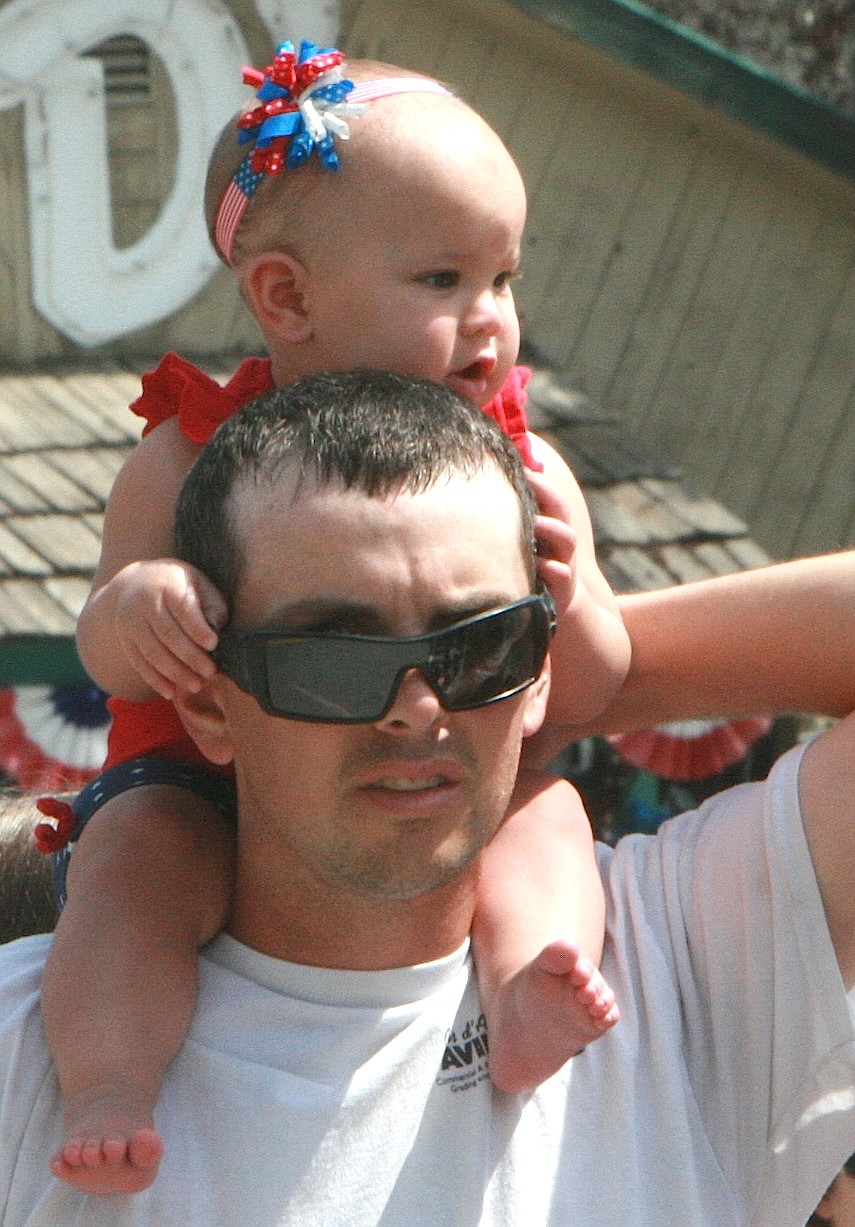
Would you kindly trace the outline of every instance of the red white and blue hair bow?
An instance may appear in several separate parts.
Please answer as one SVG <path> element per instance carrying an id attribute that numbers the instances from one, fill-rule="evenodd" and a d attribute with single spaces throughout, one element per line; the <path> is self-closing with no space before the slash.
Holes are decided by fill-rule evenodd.
<path id="1" fill-rule="evenodd" d="M 278 174 L 283 168 L 294 169 L 303 164 L 314 150 L 325 169 L 336 170 L 339 164 L 333 137 L 347 139 L 350 133 L 347 120 L 363 113 L 365 105 L 346 102 L 346 97 L 353 89 L 353 82 L 342 76 L 343 52 L 332 48 L 321 49 L 304 39 L 297 54 L 292 43 L 284 42 L 278 47 L 272 64 L 262 71 L 244 69 L 244 83 L 256 86 L 259 105 L 246 112 L 238 122 L 239 142 L 255 142 L 250 161 L 254 174 Z"/>
<path id="2" fill-rule="evenodd" d="M 281 43 L 271 64 L 262 70 L 243 68 L 243 82 L 256 88 L 259 104 L 241 115 L 237 125 L 239 143 L 254 143 L 230 182 L 218 207 L 214 228 L 217 247 L 228 263 L 232 263 L 234 241 L 248 204 L 266 176 L 301 167 L 315 151 L 322 166 L 331 172 L 340 169 L 334 138 L 346 140 L 350 134 L 348 121 L 363 114 L 366 102 L 402 92 L 428 92 L 450 96 L 450 91 L 431 78 L 399 76 L 356 84 L 343 76 L 344 53 L 334 48 L 321 49 L 304 39 L 297 54 L 291 41 Z"/>

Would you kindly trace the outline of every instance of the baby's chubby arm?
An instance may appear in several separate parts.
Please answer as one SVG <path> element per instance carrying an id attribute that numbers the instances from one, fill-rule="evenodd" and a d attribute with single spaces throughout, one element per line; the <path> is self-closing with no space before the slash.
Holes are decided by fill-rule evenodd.
<path id="1" fill-rule="evenodd" d="M 552 681 L 546 727 L 579 725 L 596 718 L 611 702 L 623 683 L 630 665 L 630 641 L 621 618 L 619 603 L 597 565 L 590 516 L 581 491 L 565 461 L 543 440 L 532 435 L 533 454 L 544 466 L 543 474 L 528 473 L 541 513 L 537 523 L 539 575 L 550 589 L 558 609 L 558 628 L 551 647 Z"/>
<path id="2" fill-rule="evenodd" d="M 228 615 L 221 595 L 200 572 L 172 558 L 175 504 L 185 476 L 199 450 L 182 436 L 174 419 L 160 425 L 138 445 L 118 475 L 106 508 L 101 555 L 90 595 L 78 621 L 77 642 L 80 657 L 90 676 L 108 692 L 129 700 L 144 701 L 158 694 L 172 700 L 178 687 L 194 690 L 215 670 L 208 653 L 216 644 L 216 628 Z"/>

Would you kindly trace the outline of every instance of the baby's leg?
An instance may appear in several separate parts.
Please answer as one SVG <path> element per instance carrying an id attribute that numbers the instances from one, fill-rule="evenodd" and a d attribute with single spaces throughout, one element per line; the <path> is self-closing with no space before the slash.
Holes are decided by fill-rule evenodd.
<path id="1" fill-rule="evenodd" d="M 594 857 L 590 825 L 576 791 L 565 781 L 532 772 L 521 772 L 505 823 L 482 855 L 478 897 L 472 937 L 489 1036 L 491 1078 L 502 1090 L 518 1092 L 532 1089 L 616 1023 L 619 1015 L 613 995 L 597 968 L 603 942 L 604 910 L 602 888 Z"/>
<path id="2" fill-rule="evenodd" d="M 51 1162 L 52 1172 L 89 1194 L 134 1193 L 150 1185 L 157 1172 L 163 1145 L 154 1128 L 154 1109 L 165 1071 L 185 1037 L 194 1010 L 198 975 L 197 948 L 223 927 L 231 899 L 234 836 L 228 821 L 213 804 L 191 791 L 170 785 L 150 784 L 114 796 L 91 817 L 76 845 L 69 866 L 68 900 L 60 919 L 45 971 L 42 1004 L 46 1034 L 54 1056 L 65 1103 L 65 1141 Z"/>

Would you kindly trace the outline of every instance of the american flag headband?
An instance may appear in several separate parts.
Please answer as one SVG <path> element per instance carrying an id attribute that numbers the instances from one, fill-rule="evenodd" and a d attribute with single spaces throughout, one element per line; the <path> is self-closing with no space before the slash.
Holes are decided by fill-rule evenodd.
<path id="1" fill-rule="evenodd" d="M 263 70 L 243 69 L 244 83 L 256 87 L 259 104 L 242 115 L 237 123 L 239 143 L 255 142 L 227 186 L 217 210 L 214 231 L 216 245 L 226 262 L 231 266 L 235 238 L 249 203 L 265 177 L 300 167 L 315 151 L 323 167 L 332 172 L 340 168 L 334 138 L 349 139 L 349 119 L 363 115 L 366 102 L 401 93 L 422 92 L 454 97 L 443 85 L 429 78 L 402 76 L 369 80 L 356 84 L 342 76 L 343 53 L 335 49 L 319 49 L 304 39 L 297 54 L 289 41 L 279 45 L 272 64 Z"/>

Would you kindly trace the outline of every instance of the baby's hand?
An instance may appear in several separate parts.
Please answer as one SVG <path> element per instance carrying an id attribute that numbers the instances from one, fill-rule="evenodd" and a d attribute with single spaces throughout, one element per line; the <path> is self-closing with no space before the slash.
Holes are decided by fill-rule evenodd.
<path id="1" fill-rule="evenodd" d="M 538 550 L 536 564 L 538 576 L 546 585 L 555 602 L 559 617 L 569 608 L 576 590 L 576 535 L 569 522 L 569 507 L 562 496 L 540 472 L 526 471 L 541 514 L 535 519 L 535 530 Z"/>
<path id="2" fill-rule="evenodd" d="M 132 666 L 143 681 L 164 698 L 172 701 L 179 691 L 197 692 L 217 669 L 209 654 L 217 645 L 217 630 L 227 619 L 227 608 L 220 593 L 200 571 L 178 560 L 162 559 L 132 563 L 117 574 L 112 581 L 119 589 L 116 605 L 116 630 L 118 639 Z"/>

